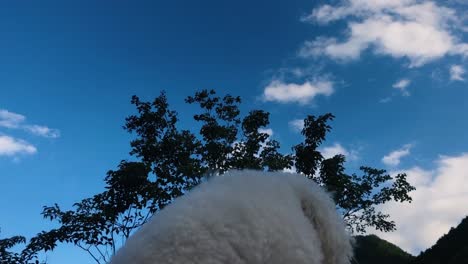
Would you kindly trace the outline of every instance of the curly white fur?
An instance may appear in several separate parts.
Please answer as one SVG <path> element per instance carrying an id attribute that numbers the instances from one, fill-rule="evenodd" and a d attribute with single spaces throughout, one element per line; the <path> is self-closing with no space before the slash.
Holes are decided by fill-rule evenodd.
<path id="1" fill-rule="evenodd" d="M 296 174 L 253 171 L 231 171 L 222 176 L 215 177 L 195 188 L 187 194 L 179 198 L 156 215 L 129 239 L 112 260 L 110 264 L 222 264 L 258 264 L 262 263 L 277 264 L 281 263 L 302 264 L 348 264 L 352 255 L 351 239 L 336 211 L 335 206 L 328 194 L 310 180 Z"/>

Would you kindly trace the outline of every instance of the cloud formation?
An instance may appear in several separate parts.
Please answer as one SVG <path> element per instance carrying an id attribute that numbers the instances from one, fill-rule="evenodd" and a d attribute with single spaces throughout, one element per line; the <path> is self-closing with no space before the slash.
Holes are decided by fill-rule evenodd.
<path id="1" fill-rule="evenodd" d="M 344 155 L 347 159 L 348 160 L 356 160 L 357 158 L 357 152 L 355 151 L 349 151 L 345 148 L 339 143 L 338 143 L 333 144 L 333 145 L 325 147 L 319 149 L 323 157 L 326 159 L 334 157 L 336 155 L 340 154 Z"/>
<path id="2" fill-rule="evenodd" d="M 307 81 L 302 84 L 288 83 L 282 82 L 284 81 L 274 80 L 267 85 L 264 90 L 263 97 L 264 101 L 273 101 L 283 103 L 295 103 L 306 104 L 313 100 L 317 95 L 329 96 L 334 93 L 333 84 L 331 81 Z"/>
<path id="3" fill-rule="evenodd" d="M 24 127 L 26 130 L 36 135 L 48 138 L 56 138 L 60 137 L 60 132 L 59 130 L 50 128 L 45 126 L 33 125 L 29 125 Z"/>
<path id="4" fill-rule="evenodd" d="M 468 44 L 460 42 L 450 24 L 461 24 L 455 10 L 437 4 L 431 1 L 405 0 L 342 0 L 337 6 L 323 5 L 313 10 L 311 14 L 303 19 L 303 21 L 314 22 L 325 24 L 340 20 L 347 19 L 347 35 L 343 41 L 335 37 L 319 37 L 314 40 L 306 42 L 298 54 L 303 57 L 326 55 L 334 59 L 343 60 L 351 60 L 358 59 L 363 51 L 370 49 L 377 54 L 386 55 L 396 58 L 408 58 L 410 67 L 418 67 L 430 61 L 449 55 L 468 56 Z"/>
<path id="5" fill-rule="evenodd" d="M 0 109 L 0 127 L 11 128 L 18 128 L 22 122 L 26 119 L 25 116 L 15 113 L 9 111 L 4 109 Z"/>
<path id="6" fill-rule="evenodd" d="M 409 155 L 410 154 L 411 144 L 406 144 L 401 148 L 393 151 L 386 155 L 382 158 L 382 161 L 385 165 L 394 167 L 399 165 L 402 158 Z"/>
<path id="7" fill-rule="evenodd" d="M 450 71 L 450 80 L 457 81 L 463 81 L 465 80 L 463 76 L 465 73 L 466 72 L 464 68 L 460 65 L 452 65 L 450 68 L 449 73 Z"/>
<path id="8" fill-rule="evenodd" d="M 272 129 L 270 128 L 259 128 L 258 131 L 259 133 L 263 133 L 269 135 L 271 137 L 274 133 Z"/>
<path id="9" fill-rule="evenodd" d="M 403 204 L 391 202 L 383 205 L 381 209 L 386 213 L 389 213 L 396 224 L 397 231 L 389 233 L 373 232 L 381 237 L 393 243 L 414 254 L 418 254 L 422 250 L 424 250 L 436 243 L 437 239 L 448 232 L 451 227 L 455 227 L 468 213 L 468 209 L 466 205 L 468 198 L 468 152 L 457 156 L 441 156 L 435 163 L 437 167 L 433 170 L 426 170 L 420 167 L 416 167 L 396 172 L 394 174 L 403 172 L 407 173 L 409 182 L 416 187 L 416 191 L 410 193 L 413 199 L 412 203 L 407 203 Z"/>
<path id="10" fill-rule="evenodd" d="M 406 79 L 402 79 L 391 86 L 394 88 L 400 90 L 403 96 L 409 96 L 410 94 L 408 90 L 406 88 L 410 85 L 411 81 L 412 80 Z"/>
<path id="11" fill-rule="evenodd" d="M 36 135 L 48 138 L 56 138 L 60 137 L 60 131 L 57 129 L 50 128 L 46 126 L 36 125 L 35 124 L 31 125 L 25 123 L 26 117 L 23 115 L 9 111 L 4 109 L 0 109 L 0 127 L 11 129 L 22 129 Z"/>
<path id="12" fill-rule="evenodd" d="M 295 119 L 290 121 L 289 120 L 288 124 L 291 129 L 296 132 L 301 132 L 304 127 L 304 120 L 302 119 Z"/>
<path id="13" fill-rule="evenodd" d="M 14 156 L 20 154 L 35 154 L 37 151 L 36 147 L 23 140 L 13 138 L 13 137 L 8 136 L 4 135 L 0 135 L 0 156 Z"/>
<path id="14" fill-rule="evenodd" d="M 381 99 L 380 98 L 379 103 L 388 103 L 393 99 L 390 97 L 386 97 Z"/>

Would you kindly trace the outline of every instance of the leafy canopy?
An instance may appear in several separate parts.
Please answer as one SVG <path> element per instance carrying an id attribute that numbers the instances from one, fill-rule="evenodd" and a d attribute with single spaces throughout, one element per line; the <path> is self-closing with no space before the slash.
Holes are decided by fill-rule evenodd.
<path id="1" fill-rule="evenodd" d="M 12 248 L 26 243 L 25 237 L 21 236 L 14 236 L 7 238 L 0 238 L 0 263 L 17 264 L 38 264 L 40 263 L 38 259 L 37 252 L 32 250 L 27 247 L 20 252 L 19 253 L 12 250 Z"/>
<path id="2" fill-rule="evenodd" d="M 329 124 L 335 117 L 330 113 L 319 116 L 309 115 L 304 119 L 303 142 L 293 146 L 289 154 L 280 153 L 280 143 L 261 131 L 269 125 L 269 113 L 262 110 L 253 110 L 242 117 L 240 111 L 241 98 L 229 95 L 220 98 L 213 90 L 202 90 L 186 98 L 185 102 L 199 107 L 200 111 L 192 116 L 200 125 L 198 131 L 179 129 L 178 113 L 170 108 L 164 91 L 151 102 L 141 101 L 139 97 L 133 96 L 131 102 L 136 108 L 137 113 L 126 118 L 124 129 L 136 136 L 131 142 L 131 155 L 139 161 L 121 161 L 116 171 L 109 171 L 105 179 L 106 191 L 74 204 L 72 210 L 64 211 L 57 205 L 44 207 L 43 216 L 58 223 L 58 228 L 40 233 L 27 245 L 32 251 L 51 250 L 60 242 L 72 243 L 89 253 L 96 263 L 106 263 L 122 243 L 153 214 L 162 209 L 172 201 L 203 181 L 203 175 L 215 176 L 231 169 L 252 169 L 273 171 L 294 170 L 315 181 L 332 193 L 337 205 L 337 210 L 341 213 L 351 232 L 363 233 L 368 227 L 387 232 L 395 230 L 395 225 L 388 215 L 378 210 L 377 206 L 389 201 L 410 202 L 412 198 L 408 195 L 414 188 L 406 180 L 405 173 L 392 177 L 383 170 L 362 166 L 359 174 L 348 174 L 345 170 L 345 156 L 338 155 L 325 160 L 319 149 L 331 128 Z"/>

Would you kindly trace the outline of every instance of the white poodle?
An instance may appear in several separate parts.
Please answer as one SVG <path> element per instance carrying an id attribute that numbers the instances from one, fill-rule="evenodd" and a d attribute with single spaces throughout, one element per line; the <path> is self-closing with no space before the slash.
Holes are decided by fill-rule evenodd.
<path id="1" fill-rule="evenodd" d="M 231 171 L 222 176 L 217 176 L 198 186 L 185 195 L 179 198 L 156 215 L 129 239 L 112 260 L 111 264 L 265 264 L 348 264 L 352 255 L 351 238 L 348 234 L 331 198 L 317 185 L 303 176 L 296 174 L 253 171 Z"/>

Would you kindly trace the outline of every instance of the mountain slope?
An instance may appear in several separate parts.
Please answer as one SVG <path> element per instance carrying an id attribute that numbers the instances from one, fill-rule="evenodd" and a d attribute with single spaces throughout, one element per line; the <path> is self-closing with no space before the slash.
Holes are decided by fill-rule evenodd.
<path id="1" fill-rule="evenodd" d="M 457 264 L 468 263 L 468 216 L 462 220 L 462 221 L 456 228 L 452 228 L 449 232 L 438 240 L 436 244 L 419 255 L 411 264 Z"/>
<path id="2" fill-rule="evenodd" d="M 411 262 L 414 258 L 414 257 L 393 244 L 382 239 L 374 235 L 369 235 L 365 236 L 356 236 L 355 251 L 355 258 L 352 263 L 355 264 L 376 264 L 374 263 L 383 264 L 406 264 Z"/>

